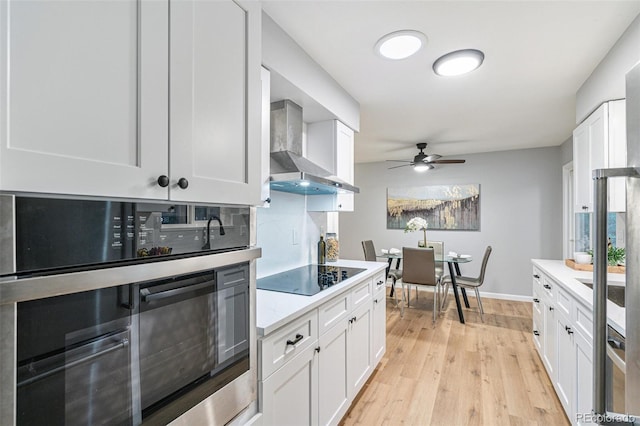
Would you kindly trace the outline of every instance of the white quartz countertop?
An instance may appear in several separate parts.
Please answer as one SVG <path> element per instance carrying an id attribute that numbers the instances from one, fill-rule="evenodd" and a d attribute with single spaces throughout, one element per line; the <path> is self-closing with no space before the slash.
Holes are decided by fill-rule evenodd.
<path id="1" fill-rule="evenodd" d="M 366 269 L 367 270 L 337 284 L 314 295 L 310 296 L 301 295 L 258 289 L 256 300 L 256 319 L 258 336 L 265 336 L 303 314 L 319 306 L 333 297 L 351 289 L 355 284 L 371 277 L 383 270 L 388 266 L 387 262 L 372 262 L 352 260 L 339 260 L 331 265 Z"/>
<path id="2" fill-rule="evenodd" d="M 593 272 L 575 270 L 565 265 L 564 261 L 560 260 L 532 259 L 532 263 L 538 267 L 565 288 L 577 296 L 578 300 L 588 307 L 593 309 L 593 290 L 577 280 L 593 280 Z M 609 324 L 619 332 L 625 335 L 625 309 L 608 300 L 607 303 L 607 315 Z M 607 280 L 609 284 L 620 285 L 624 285 L 625 278 L 625 274 L 619 274 L 607 273 Z"/>

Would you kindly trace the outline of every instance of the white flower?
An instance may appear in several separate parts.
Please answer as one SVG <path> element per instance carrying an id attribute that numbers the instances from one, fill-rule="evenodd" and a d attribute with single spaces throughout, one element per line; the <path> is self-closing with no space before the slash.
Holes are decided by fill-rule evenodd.
<path id="1" fill-rule="evenodd" d="M 425 219 L 419 217 L 415 217 L 413 218 L 407 222 L 405 229 L 405 233 L 407 232 L 411 232 L 421 230 L 426 231 L 428 227 L 428 224 Z"/>

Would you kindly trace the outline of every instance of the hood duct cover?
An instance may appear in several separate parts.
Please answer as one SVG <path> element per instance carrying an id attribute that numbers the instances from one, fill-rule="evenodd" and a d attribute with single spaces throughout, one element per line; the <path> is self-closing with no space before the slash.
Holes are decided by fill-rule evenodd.
<path id="1" fill-rule="evenodd" d="M 331 173 L 302 156 L 302 108 L 290 100 L 283 100 L 271 104 L 271 147 L 270 166 L 271 170 L 270 185 L 272 190 L 308 195 L 314 195 L 335 194 L 341 192 L 353 192 L 358 193 L 359 189 L 331 175 Z"/>

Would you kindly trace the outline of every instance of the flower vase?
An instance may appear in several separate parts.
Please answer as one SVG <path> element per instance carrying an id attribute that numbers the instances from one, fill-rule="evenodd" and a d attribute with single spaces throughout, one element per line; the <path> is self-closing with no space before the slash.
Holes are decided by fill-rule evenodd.
<path id="1" fill-rule="evenodd" d="M 423 240 L 419 240 L 418 243 L 418 247 L 421 248 L 426 248 L 427 246 L 426 231 L 427 230 L 423 229 L 424 236 Z"/>

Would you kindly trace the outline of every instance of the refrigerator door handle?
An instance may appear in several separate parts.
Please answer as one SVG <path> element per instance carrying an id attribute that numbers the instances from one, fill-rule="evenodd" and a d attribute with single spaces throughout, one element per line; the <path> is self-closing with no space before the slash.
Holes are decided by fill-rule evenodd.
<path id="1" fill-rule="evenodd" d="M 640 168 L 627 167 L 625 168 L 597 169 L 593 171 L 594 189 L 594 227 L 593 292 L 594 320 L 594 369 L 593 408 L 596 415 L 606 416 L 606 381 L 607 343 L 607 252 L 608 248 L 607 229 L 607 207 L 608 193 L 607 186 L 608 178 L 623 177 L 640 178 Z"/>

